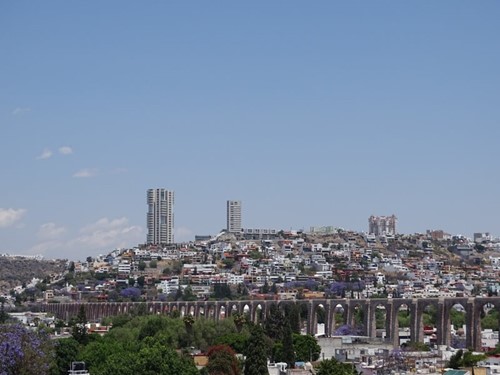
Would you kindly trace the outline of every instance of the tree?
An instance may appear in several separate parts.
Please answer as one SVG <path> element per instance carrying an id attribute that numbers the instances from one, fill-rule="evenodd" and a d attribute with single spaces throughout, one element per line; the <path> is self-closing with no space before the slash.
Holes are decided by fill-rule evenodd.
<path id="1" fill-rule="evenodd" d="M 276 304 L 272 304 L 269 309 L 269 314 L 266 319 L 264 328 L 266 333 L 271 339 L 281 341 L 282 337 L 284 325 L 284 318 L 283 314 Z"/>
<path id="2" fill-rule="evenodd" d="M 243 327 L 247 322 L 245 315 L 237 312 L 233 314 L 232 313 L 232 317 L 235 325 L 239 333 L 241 331 Z"/>
<path id="3" fill-rule="evenodd" d="M 307 335 L 293 334 L 293 347 L 294 345 L 297 360 L 302 361 L 315 361 L 319 359 L 321 351 L 321 348 L 317 341 L 315 337 L 311 335 Z"/>
<path id="4" fill-rule="evenodd" d="M 208 358 L 207 370 L 209 375 L 240 375 L 240 370 L 238 361 L 236 357 L 236 354 L 232 348 L 226 345 L 218 345 L 209 348 L 207 352 Z"/>
<path id="5" fill-rule="evenodd" d="M 251 333 L 248 343 L 246 354 L 245 366 L 244 371 L 244 375 L 262 375 L 269 374 L 267 367 L 267 359 L 264 330 L 258 325 L 252 326 Z"/>
<path id="6" fill-rule="evenodd" d="M 130 288 L 126 288 L 121 291 L 120 294 L 123 298 L 132 299 L 130 300 L 134 301 L 138 300 L 141 295 L 141 293 L 140 289 L 133 287 L 128 287 Z"/>
<path id="7" fill-rule="evenodd" d="M 229 285 L 224 283 L 225 284 L 215 284 L 214 287 L 214 291 L 213 296 L 217 299 L 219 300 L 224 299 L 231 299 L 232 297 L 231 289 L 230 289 Z"/>
<path id="8" fill-rule="evenodd" d="M 188 286 L 184 289 L 183 294 L 183 300 L 186 301 L 195 301 L 198 299 L 196 295 L 193 292 L 191 287 L 189 286 Z"/>
<path id="9" fill-rule="evenodd" d="M 268 294 L 270 290 L 269 286 L 267 282 L 267 279 L 263 285 L 262 289 L 261 289 L 263 294 Z"/>
<path id="10" fill-rule="evenodd" d="M 6 322 L 9 318 L 8 312 L 7 314 L 5 311 L 4 306 L 5 302 L 5 298 L 4 297 L 0 297 L 0 324 L 2 324 Z"/>
<path id="11" fill-rule="evenodd" d="M 456 369 L 463 367 L 472 367 L 476 365 L 480 361 L 486 358 L 486 355 L 482 354 L 475 354 L 469 350 L 465 352 L 461 349 L 451 356 L 447 366 L 451 368 Z"/>
<path id="12" fill-rule="evenodd" d="M 0 326 L 0 374 L 40 374 L 44 375 L 48 374 L 52 358 L 53 344 L 48 336 L 40 332 L 36 332 L 28 330 L 20 324 L 5 324 Z"/>
<path id="13" fill-rule="evenodd" d="M 151 260 L 149 263 L 149 267 L 152 268 L 157 268 L 157 260 Z"/>
<path id="14" fill-rule="evenodd" d="M 485 317 L 481 319 L 481 328 L 483 329 L 487 329 L 498 330 L 499 326 L 499 314 L 497 310 L 493 309 L 489 311 Z"/>
<path id="15" fill-rule="evenodd" d="M 296 303 L 292 305 L 288 305 L 285 310 L 285 313 L 290 324 L 293 333 L 300 334 L 301 332 L 301 325 L 300 312 L 299 308 Z"/>
<path id="16" fill-rule="evenodd" d="M 69 365 L 71 362 L 76 360 L 79 352 L 79 344 L 73 337 L 69 338 L 60 339 L 55 342 L 55 361 L 52 367 L 51 375 L 55 375 L 57 374 L 62 375 L 66 375 L 68 372 Z"/>
<path id="17" fill-rule="evenodd" d="M 82 344 L 86 344 L 88 341 L 88 335 L 86 326 L 87 320 L 84 306 L 81 305 L 77 316 L 72 328 L 72 336 L 78 343 Z"/>
<path id="18" fill-rule="evenodd" d="M 355 368 L 352 364 L 344 363 L 340 362 L 333 358 L 332 359 L 322 360 L 316 368 L 317 370 L 316 375 L 358 375 L 358 374 Z"/>
<path id="19" fill-rule="evenodd" d="M 144 261 L 140 261 L 138 265 L 138 270 L 140 271 L 144 271 L 146 267 L 146 263 Z"/>
<path id="20" fill-rule="evenodd" d="M 293 335 L 289 322 L 287 321 L 283 330 L 283 338 L 282 342 L 283 346 L 283 361 L 287 363 L 289 368 L 293 368 L 295 363 L 296 356 L 295 355 L 295 351 L 293 339 L 292 335 Z"/>
<path id="21" fill-rule="evenodd" d="M 244 333 L 231 333 L 216 337 L 215 344 L 224 344 L 229 346 L 234 349 L 235 352 L 239 353 L 243 353 L 247 347 L 247 343 L 249 336 L 248 332 Z"/>

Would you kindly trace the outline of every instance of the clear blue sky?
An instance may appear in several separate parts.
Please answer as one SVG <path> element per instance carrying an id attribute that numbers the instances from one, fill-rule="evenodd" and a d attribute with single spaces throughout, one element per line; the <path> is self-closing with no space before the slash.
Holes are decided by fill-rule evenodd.
<path id="1" fill-rule="evenodd" d="M 215 234 L 225 226 L 225 201 L 232 198 L 243 201 L 243 226 L 282 229 L 329 225 L 364 231 L 370 214 L 399 216 L 398 232 L 409 233 L 438 229 L 470 236 L 477 230 L 499 234 L 500 51 L 500 1 L 252 1 L 155 1 L 119 1 L 3 1 L 0 6 L 0 251 L 77 259 L 145 241 L 146 188 L 164 187 L 175 191 L 176 241 L 193 239 L 195 234 Z"/>

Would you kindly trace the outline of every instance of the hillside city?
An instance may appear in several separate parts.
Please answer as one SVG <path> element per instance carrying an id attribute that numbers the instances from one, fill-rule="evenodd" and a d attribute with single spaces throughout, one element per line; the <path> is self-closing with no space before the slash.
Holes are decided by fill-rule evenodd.
<path id="1" fill-rule="evenodd" d="M 241 229 L 241 201 L 227 201 L 227 228 L 214 236 L 197 236 L 194 241 L 186 243 L 160 243 L 160 240 L 172 239 L 173 220 L 167 219 L 172 210 L 171 204 L 160 205 L 166 212 L 155 212 L 154 198 L 173 200 L 173 196 L 160 189 L 148 191 L 148 243 L 131 248 L 113 250 L 104 255 L 89 256 L 83 261 L 67 261 L 64 272 L 54 272 L 2 291 L 2 309 L 31 327 L 43 322 L 56 335 L 63 337 L 68 328 L 48 313 L 36 312 L 37 303 L 77 303 L 83 306 L 87 302 L 207 301 L 242 300 L 297 301 L 327 298 L 342 299 L 402 298 L 410 301 L 417 298 L 474 297 L 496 297 L 500 288 L 500 240 L 487 233 L 474 233 L 472 238 L 447 233 L 443 230 L 428 230 L 425 234 L 397 234 L 397 218 L 393 216 L 370 216 L 367 232 L 357 232 L 329 226 L 301 230 Z M 321 349 L 315 360 L 333 358 L 341 362 L 353 363 L 364 374 L 401 373 L 442 373 L 458 350 L 465 350 L 465 306 L 455 305 L 451 319 L 452 346 L 444 347 L 436 343 L 435 312 L 430 308 L 424 312 L 424 334 L 422 343 L 409 342 L 409 304 L 400 308 L 398 315 L 399 331 L 399 346 L 395 347 L 386 340 L 385 320 L 387 312 L 382 307 L 376 310 L 377 338 L 364 338 L 357 324 L 346 324 L 341 306 L 336 309 L 333 335 L 325 335 L 324 314 L 319 310 L 313 333 Z M 499 312 L 492 306 L 485 308 L 481 322 L 481 351 L 492 355 L 479 357 L 475 374 L 481 369 L 490 375 L 500 370 L 500 358 L 495 355 L 498 342 Z M 310 359 L 303 359 L 287 373 L 310 373 L 315 371 Z M 110 326 L 88 321 L 86 326 L 90 332 L 108 333 Z M 207 348 L 193 346 L 190 353 L 204 368 L 202 358 Z M 286 373 L 282 367 L 269 361 L 268 372 L 274 374 Z M 300 313 L 298 333 L 305 335 L 304 311 Z M 21 259 L 4 253 L 3 258 Z"/>

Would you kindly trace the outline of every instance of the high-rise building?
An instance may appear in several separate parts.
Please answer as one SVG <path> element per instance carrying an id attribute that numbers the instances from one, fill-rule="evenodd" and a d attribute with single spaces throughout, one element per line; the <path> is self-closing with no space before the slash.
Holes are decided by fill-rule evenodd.
<path id="1" fill-rule="evenodd" d="M 147 240 L 147 244 L 170 244 L 174 242 L 173 230 L 174 224 L 173 206 L 174 204 L 174 192 L 161 188 L 147 189 L 147 203 L 148 207 L 147 218 L 147 229 L 148 227 Z"/>
<path id="2" fill-rule="evenodd" d="M 376 236 L 387 235 L 396 235 L 396 226 L 397 218 L 395 215 L 389 216 L 373 216 L 373 215 L 369 217 L 369 234 L 372 234 Z"/>
<path id="3" fill-rule="evenodd" d="M 241 233 L 241 201 L 227 200 L 227 231 L 234 233 Z"/>

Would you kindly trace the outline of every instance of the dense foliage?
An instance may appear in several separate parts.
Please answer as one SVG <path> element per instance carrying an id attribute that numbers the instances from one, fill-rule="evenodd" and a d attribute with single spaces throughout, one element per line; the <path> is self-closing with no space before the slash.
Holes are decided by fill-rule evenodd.
<path id="1" fill-rule="evenodd" d="M 208 349 L 207 354 L 209 359 L 208 363 L 206 367 L 206 373 L 209 375 L 238 375 L 241 373 L 238 361 L 236 357 L 236 354 L 232 348 L 226 345 L 218 345 L 212 347 Z"/>
<path id="2" fill-rule="evenodd" d="M 45 333 L 32 331 L 19 324 L 5 324 L 0 326 L 0 375 L 25 375 L 38 374 L 42 375 L 49 374 L 49 370 L 52 359 L 52 344 L 49 338 Z"/>
<path id="3" fill-rule="evenodd" d="M 471 367 L 476 365 L 480 361 L 485 359 L 487 355 L 481 354 L 474 354 L 473 352 L 469 351 L 464 352 L 461 348 L 455 354 L 451 356 L 447 366 L 454 369 L 458 369 L 464 367 Z"/>
<path id="4" fill-rule="evenodd" d="M 0 358 L 2 365 L 0 375 L 23 374 L 33 373 L 26 360 L 41 374 L 60 375 L 66 374 L 72 361 L 84 361 L 92 375 L 125 374 L 199 374 L 189 353 L 193 347 L 209 355 L 209 364 L 203 373 L 210 374 L 266 374 L 268 360 L 288 363 L 289 368 L 293 368 L 296 361 L 318 360 L 321 350 L 314 336 L 294 333 L 300 330 L 302 313 L 297 304 L 287 304 L 284 309 L 276 307 L 271 309 L 265 321 L 256 324 L 247 314 L 236 313 L 218 321 L 201 317 L 196 319 L 191 315 L 176 310 L 167 315 L 148 315 L 146 304 L 138 304 L 127 313 L 105 319 L 102 323 L 113 326 L 105 336 L 89 333 L 86 328 L 87 319 L 83 306 L 70 321 L 72 337 L 50 341 L 45 335 L 24 329 L 19 325 L 2 325 L 1 354 L 9 358 Z M 237 359 L 236 352 L 247 356 L 246 361 Z M 11 339 L 11 335 L 18 336 L 17 340 Z"/>
<path id="5" fill-rule="evenodd" d="M 359 375 L 355 368 L 352 364 L 344 363 L 338 361 L 334 359 L 327 360 L 322 360 L 316 368 L 316 374 L 319 375 Z"/>

